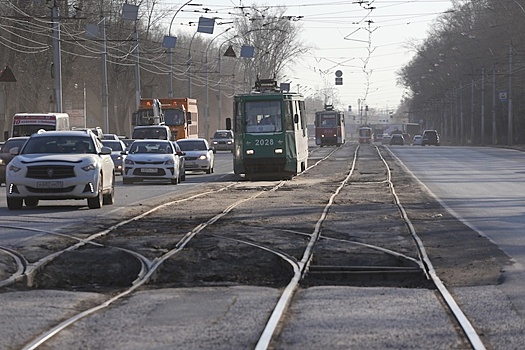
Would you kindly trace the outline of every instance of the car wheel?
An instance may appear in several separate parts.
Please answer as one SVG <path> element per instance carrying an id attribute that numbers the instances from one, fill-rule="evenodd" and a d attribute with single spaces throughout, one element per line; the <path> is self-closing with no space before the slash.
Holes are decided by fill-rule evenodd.
<path id="1" fill-rule="evenodd" d="M 173 178 L 170 180 L 171 184 L 176 185 L 180 182 L 179 181 L 178 177 L 174 178 Z"/>
<path id="2" fill-rule="evenodd" d="M 185 170 L 184 170 L 181 175 L 181 181 L 186 181 L 186 179 Z"/>
<path id="3" fill-rule="evenodd" d="M 7 205 L 8 209 L 13 210 L 21 209 L 23 204 L 23 199 L 21 198 L 15 198 L 7 197 Z"/>
<path id="4" fill-rule="evenodd" d="M 115 176 L 113 176 L 112 184 L 111 187 L 110 192 L 104 195 L 103 196 L 103 205 L 110 205 L 114 204 L 114 190 L 115 180 Z"/>
<path id="5" fill-rule="evenodd" d="M 34 207 L 38 206 L 39 200 L 40 199 L 32 198 L 25 198 L 24 201 L 26 206 L 30 207 Z"/>
<path id="6" fill-rule="evenodd" d="M 123 178 L 123 184 L 132 184 L 133 182 L 133 180 L 129 178 Z"/>
<path id="7" fill-rule="evenodd" d="M 211 166 L 207 169 L 206 170 L 206 174 L 211 174 L 212 173 L 212 169 Z"/>
<path id="8" fill-rule="evenodd" d="M 103 192 L 102 181 L 103 181 L 102 177 L 100 177 L 98 183 L 98 192 L 96 197 L 92 198 L 88 198 L 87 201 L 89 209 L 98 209 L 102 207 L 103 203 Z"/>

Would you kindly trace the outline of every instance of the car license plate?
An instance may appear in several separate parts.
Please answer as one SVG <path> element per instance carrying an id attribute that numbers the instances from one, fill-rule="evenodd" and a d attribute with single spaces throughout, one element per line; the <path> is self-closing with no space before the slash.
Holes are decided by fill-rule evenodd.
<path id="1" fill-rule="evenodd" d="M 158 169 L 154 168 L 142 168 L 141 171 L 143 173 L 157 173 L 158 171 Z"/>
<path id="2" fill-rule="evenodd" d="M 37 188 L 44 189 L 63 188 L 63 181 L 41 181 L 37 182 Z"/>
<path id="3" fill-rule="evenodd" d="M 191 161 L 186 161 L 185 164 L 189 166 L 194 166 L 197 164 L 195 162 Z"/>

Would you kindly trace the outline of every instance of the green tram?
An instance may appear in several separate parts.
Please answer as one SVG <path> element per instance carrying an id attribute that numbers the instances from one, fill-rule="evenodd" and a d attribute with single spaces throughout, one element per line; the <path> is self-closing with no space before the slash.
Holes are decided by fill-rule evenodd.
<path id="1" fill-rule="evenodd" d="M 302 95 L 279 89 L 275 80 L 257 80 L 254 90 L 248 94 L 242 94 L 234 96 L 234 117 L 233 121 L 234 143 L 234 173 L 238 175 L 244 174 L 247 180 L 258 178 L 289 179 L 306 169 L 308 154 L 308 140 L 304 99 Z"/>

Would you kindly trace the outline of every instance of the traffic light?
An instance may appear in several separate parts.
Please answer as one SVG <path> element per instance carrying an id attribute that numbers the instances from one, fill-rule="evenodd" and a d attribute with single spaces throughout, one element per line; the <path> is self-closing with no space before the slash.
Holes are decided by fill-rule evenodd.
<path id="1" fill-rule="evenodd" d="M 342 78 L 343 72 L 341 70 L 337 70 L 335 73 L 335 85 L 343 85 L 343 81 Z"/>

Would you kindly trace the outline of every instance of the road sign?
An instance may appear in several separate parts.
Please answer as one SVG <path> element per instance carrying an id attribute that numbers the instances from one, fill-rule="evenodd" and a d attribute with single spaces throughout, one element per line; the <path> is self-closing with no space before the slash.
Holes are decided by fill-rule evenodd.
<path id="1" fill-rule="evenodd" d="M 2 70 L 0 70 L 0 82 L 15 82 L 17 81 L 11 69 L 7 66 Z"/>
<path id="2" fill-rule="evenodd" d="M 500 102 L 506 102 L 507 100 L 507 91 L 499 91 L 499 96 Z"/>

